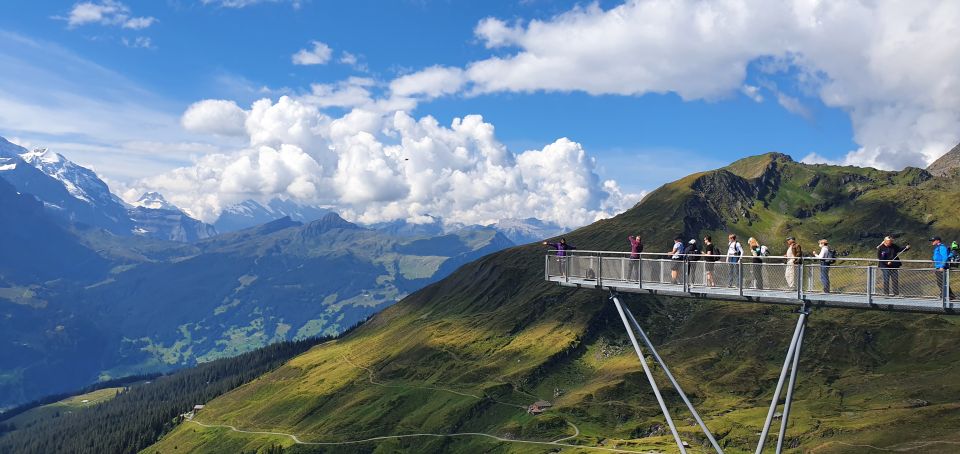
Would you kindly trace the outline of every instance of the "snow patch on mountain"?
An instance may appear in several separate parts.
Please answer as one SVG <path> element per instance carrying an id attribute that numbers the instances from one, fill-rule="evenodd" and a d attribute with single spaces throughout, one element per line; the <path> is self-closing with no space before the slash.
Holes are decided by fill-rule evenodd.
<path id="1" fill-rule="evenodd" d="M 158 192 L 150 191 L 151 192 L 146 192 L 136 201 L 132 203 L 133 206 L 161 210 L 180 211 L 178 207 L 170 203 Z"/>

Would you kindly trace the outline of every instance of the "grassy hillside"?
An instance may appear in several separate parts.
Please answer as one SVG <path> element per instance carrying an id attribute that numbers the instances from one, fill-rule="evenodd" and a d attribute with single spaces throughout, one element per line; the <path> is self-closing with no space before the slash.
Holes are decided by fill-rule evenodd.
<path id="1" fill-rule="evenodd" d="M 591 452 L 591 447 L 673 452 L 672 440 L 614 310 L 600 291 L 562 289 L 543 282 L 543 248 L 530 244 L 483 257 L 382 312 L 348 337 L 314 348 L 275 371 L 212 401 L 195 422 L 186 422 L 146 452 L 220 452 L 263 449 L 278 444 L 293 452 L 549 452 L 555 439 L 579 446 L 572 452 Z M 949 206 L 960 199 L 960 181 L 934 178 L 918 168 L 897 172 L 799 164 L 782 155 L 770 154 L 741 160 L 724 169 L 693 175 L 658 189 L 630 211 L 566 235 L 569 242 L 581 248 L 624 250 L 627 234 L 641 232 L 649 252 L 668 249 L 674 234 L 724 236 L 727 231 L 758 237 L 777 252 L 782 238 L 794 234 L 805 246 L 824 235 L 842 250 L 868 254 L 887 231 L 916 244 L 933 232 L 949 238 L 960 234 L 960 221 Z M 863 452 L 866 446 L 941 453 L 960 442 L 960 381 L 959 320 L 950 317 L 821 310 L 812 314 L 803 353 L 788 446 L 795 452 Z M 788 308 L 630 296 L 627 301 L 728 452 L 752 452 L 796 318 Z M 678 397 L 668 391 L 665 396 L 694 452 L 710 452 Z M 463 434 L 450 437 L 393 438 L 343 445 L 298 445 L 283 435 L 237 433 L 226 425 L 241 430 L 295 434 L 300 441 L 333 443 L 407 434 Z M 540 398 L 555 404 L 542 416 L 529 416 L 522 408 Z"/>

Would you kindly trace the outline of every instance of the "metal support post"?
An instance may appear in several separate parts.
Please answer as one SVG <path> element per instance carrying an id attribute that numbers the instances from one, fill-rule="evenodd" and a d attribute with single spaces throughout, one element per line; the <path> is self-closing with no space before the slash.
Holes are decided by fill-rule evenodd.
<path id="1" fill-rule="evenodd" d="M 672 433 L 679 450 L 682 454 L 686 454 L 686 450 L 663 398 L 650 370 L 634 333 L 629 323 L 619 299 L 615 293 L 611 292 L 610 298 L 614 303 L 641 364 L 655 395 Z"/>
<path id="2" fill-rule="evenodd" d="M 742 296 L 744 295 L 744 288 L 743 281 L 744 283 L 743 272 L 743 259 L 741 255 L 737 263 L 738 283 L 739 291 L 739 295 Z"/>
<path id="3" fill-rule="evenodd" d="M 867 283 L 867 290 L 868 304 L 871 305 L 873 304 L 873 299 L 875 287 L 876 277 L 876 267 L 870 266 L 866 269 L 868 270 Z"/>
<path id="4" fill-rule="evenodd" d="M 942 275 L 940 276 L 943 280 L 941 287 L 942 296 L 942 303 L 944 310 L 948 307 L 950 288 L 950 270 L 949 266 L 943 270 Z"/>
<path id="5" fill-rule="evenodd" d="M 596 277 L 597 287 L 602 289 L 602 255 L 598 255 L 596 259 L 597 259 L 597 265 L 596 270 L 597 268 Z"/>
<path id="6" fill-rule="evenodd" d="M 545 255 L 545 280 L 549 281 L 550 279 L 550 261 L 551 257 L 549 255 Z"/>
<path id="7" fill-rule="evenodd" d="M 620 275 L 622 279 L 625 283 L 629 283 L 630 279 L 631 276 L 627 276 L 628 265 L 629 255 L 627 259 L 620 258 L 621 270 L 621 275 Z"/>
<path id="8" fill-rule="evenodd" d="M 788 265 L 798 268 L 795 273 L 796 274 L 797 298 L 802 301 L 804 297 L 803 290 L 804 278 L 805 280 L 804 271 L 805 267 L 803 258 L 798 258 L 799 262 L 799 265 L 794 264 Z"/>
<path id="9" fill-rule="evenodd" d="M 786 432 L 792 401 L 793 393 L 798 372 L 799 361 L 801 349 L 805 332 L 805 326 L 803 326 L 798 339 L 796 349 L 794 353 L 787 391 L 781 419 L 781 425 L 779 433 L 776 451 L 777 454 L 781 454 L 786 436 Z"/>
<path id="10" fill-rule="evenodd" d="M 632 313 L 628 308 L 624 308 L 624 310 L 634 328 L 639 334 L 644 343 L 651 352 L 653 356 L 675 388 L 712 445 L 719 454 L 723 454 L 723 450 L 719 445 L 713 435 L 706 426 L 701 417 L 682 389 L 679 383 L 675 378 L 664 361 L 659 355 L 649 338 L 637 321 Z"/>
<path id="11" fill-rule="evenodd" d="M 767 437 L 785 380 L 796 350 L 800 334 L 803 330 L 806 319 L 807 312 L 801 312 L 787 354 L 769 410 L 762 430 L 761 435 L 755 454 L 761 454 Z"/>
<path id="12" fill-rule="evenodd" d="M 640 254 L 637 260 L 637 270 L 638 284 L 639 288 L 643 289 L 643 273 L 642 275 L 643 269 L 643 263 L 642 254 Z"/>
<path id="13" fill-rule="evenodd" d="M 688 259 L 685 256 L 682 263 L 683 289 L 684 293 L 689 291 L 689 274 L 690 264 Z"/>

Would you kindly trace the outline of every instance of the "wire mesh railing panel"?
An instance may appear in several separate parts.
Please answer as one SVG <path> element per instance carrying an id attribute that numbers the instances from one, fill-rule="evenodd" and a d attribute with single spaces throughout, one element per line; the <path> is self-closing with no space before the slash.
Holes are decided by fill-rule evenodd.
<path id="1" fill-rule="evenodd" d="M 868 295 L 868 278 L 870 271 L 868 266 L 824 266 L 817 264 L 805 266 L 803 271 L 804 277 L 804 293 L 829 293 L 859 295 Z"/>
<path id="2" fill-rule="evenodd" d="M 600 257 L 601 280 L 605 280 L 625 282 L 626 279 L 628 260 L 623 257 Z"/>
<path id="3" fill-rule="evenodd" d="M 950 276 L 949 280 L 950 284 L 950 291 L 949 300 L 955 302 L 960 302 L 960 268 L 954 268 L 950 270 Z"/>
<path id="4" fill-rule="evenodd" d="M 878 270 L 877 277 L 878 292 L 883 291 L 882 295 L 886 296 L 910 298 L 941 299 L 942 295 L 942 289 L 944 273 L 931 268 L 927 269 L 917 269 L 899 268 L 885 274 L 883 269 Z"/>
<path id="5" fill-rule="evenodd" d="M 567 270 L 567 276 L 571 278 L 590 280 L 596 280 L 599 267 L 599 257 L 591 256 L 569 256 L 562 259 L 566 262 Z"/>
<path id="6" fill-rule="evenodd" d="M 563 276 L 564 274 L 563 263 L 564 265 L 564 258 L 550 255 L 546 256 L 547 276 Z"/>

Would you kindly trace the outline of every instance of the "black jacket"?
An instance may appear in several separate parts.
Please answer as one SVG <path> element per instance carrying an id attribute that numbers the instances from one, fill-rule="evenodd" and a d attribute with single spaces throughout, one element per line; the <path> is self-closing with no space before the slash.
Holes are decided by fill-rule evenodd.
<path id="1" fill-rule="evenodd" d="M 879 262 L 879 268 L 897 268 L 901 267 L 902 263 L 898 257 L 896 260 L 893 259 L 905 249 L 892 242 L 891 245 L 887 246 L 882 244 L 878 247 L 878 251 L 877 255 Z"/>

